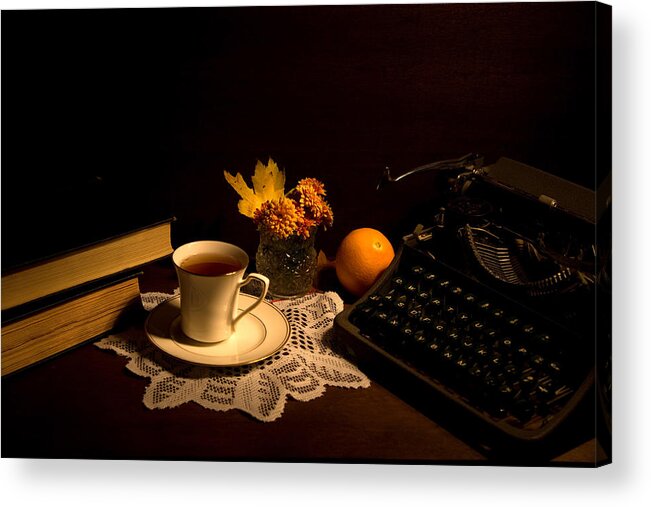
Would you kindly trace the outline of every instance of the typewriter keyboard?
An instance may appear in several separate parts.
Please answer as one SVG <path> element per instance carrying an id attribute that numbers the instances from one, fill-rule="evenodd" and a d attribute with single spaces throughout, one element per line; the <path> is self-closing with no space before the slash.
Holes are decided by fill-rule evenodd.
<path id="1" fill-rule="evenodd" d="M 551 428 L 576 401 L 578 391 L 584 392 L 588 372 L 578 338 L 567 330 L 515 301 L 467 277 L 417 250 L 404 246 L 399 264 L 395 262 L 372 292 L 338 317 L 338 326 L 345 329 L 346 342 L 354 344 L 355 356 L 374 349 L 374 361 L 390 361 L 399 365 L 405 375 L 410 375 L 504 432 L 521 439 L 537 438 Z"/>

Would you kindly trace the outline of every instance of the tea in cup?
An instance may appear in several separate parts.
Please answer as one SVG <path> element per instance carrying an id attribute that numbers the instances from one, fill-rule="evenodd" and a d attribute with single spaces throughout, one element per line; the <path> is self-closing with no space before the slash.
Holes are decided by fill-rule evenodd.
<path id="1" fill-rule="evenodd" d="M 188 243 L 177 248 L 172 255 L 179 283 L 181 312 L 181 329 L 186 336 L 200 342 L 214 343 L 223 341 L 233 336 L 238 321 L 262 303 L 268 291 L 269 279 L 263 275 L 254 272 L 244 276 L 249 263 L 249 257 L 241 248 L 225 242 L 207 240 Z M 263 285 L 261 294 L 255 302 L 240 312 L 238 309 L 240 288 L 255 280 Z"/>

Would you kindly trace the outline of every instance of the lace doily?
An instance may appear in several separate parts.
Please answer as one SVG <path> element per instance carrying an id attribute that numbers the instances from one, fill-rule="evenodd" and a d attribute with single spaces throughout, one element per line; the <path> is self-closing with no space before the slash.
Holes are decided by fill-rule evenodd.
<path id="1" fill-rule="evenodd" d="M 308 401 L 323 395 L 327 385 L 350 388 L 361 388 L 370 386 L 369 379 L 352 364 L 336 352 L 332 339 L 334 317 L 343 309 L 343 302 L 335 292 L 309 294 L 297 299 L 274 302 L 291 324 L 291 335 L 285 346 L 275 355 L 256 364 L 236 367 L 214 367 L 189 364 L 163 353 L 148 340 L 143 329 L 134 328 L 105 338 L 95 343 L 99 348 L 110 350 L 129 358 L 127 368 L 135 374 L 152 379 L 144 392 L 143 402 L 149 409 L 172 408 L 191 401 L 213 410 L 239 409 L 262 421 L 273 421 L 282 415 L 288 396 L 300 401 Z M 143 306 L 149 311 L 173 295 L 151 292 L 142 294 Z"/>

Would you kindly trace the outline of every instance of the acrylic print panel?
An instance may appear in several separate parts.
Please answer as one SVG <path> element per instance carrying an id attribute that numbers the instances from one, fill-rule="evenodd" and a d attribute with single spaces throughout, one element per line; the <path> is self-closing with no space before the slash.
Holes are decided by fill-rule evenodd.
<path id="1" fill-rule="evenodd" d="M 380 229 L 397 249 L 419 223 L 438 234 L 417 245 L 454 269 L 446 272 L 464 292 L 488 297 L 494 289 L 506 295 L 504 311 L 526 306 L 529 320 L 513 331 L 526 352 L 511 351 L 499 312 L 479 319 L 479 305 L 468 310 L 459 292 L 444 292 L 441 304 L 453 307 L 442 347 L 456 361 L 448 367 L 440 357 L 423 366 L 424 354 L 408 352 L 354 334 L 356 299 L 332 278 L 326 280 L 351 311 L 329 342 L 351 357 L 371 380 L 370 387 L 351 390 L 331 385 L 308 400 L 289 399 L 280 419 L 264 424 L 238 410 L 216 411 L 192 402 L 165 409 L 149 409 L 142 403 L 147 381 L 126 370 L 123 358 L 89 344 L 3 381 L 3 454 L 18 457 L 152 459 L 373 463 L 502 464 L 593 467 L 610 461 L 610 266 L 610 7 L 589 2 L 510 3 L 52 10 L 3 11 L 3 91 L 13 99 L 4 103 L 3 195 L 21 195 L 14 213 L 40 205 L 48 217 L 75 202 L 76 189 L 88 184 L 123 189 L 120 206 L 168 208 L 177 219 L 172 233 L 175 246 L 197 239 L 217 239 L 237 244 L 253 257 L 260 237 L 249 219 L 237 213 L 237 198 L 224 180 L 223 172 L 249 174 L 258 160 L 276 160 L 292 183 L 308 175 L 324 182 L 335 219 L 333 227 L 319 235 L 317 248 L 332 258 L 344 236 L 357 227 Z M 512 425 L 543 424 L 556 402 L 578 392 L 585 394 L 557 417 L 562 423 L 539 443 L 512 444 L 492 421 L 511 418 Z M 404 341 L 419 304 L 434 308 L 432 286 L 419 285 L 398 327 Z M 142 284 L 145 291 L 172 293 L 175 281 L 169 266 L 152 266 Z M 411 175 L 376 190 L 386 166 L 393 178 L 436 161 L 458 161 L 467 154 L 480 155 Z M 556 345 L 545 340 L 543 328 L 563 334 L 569 326 L 572 345 L 556 357 Z M 417 321 L 431 346 L 441 313 Z M 519 404 L 519 414 L 505 413 L 501 402 Z M 409 268 L 400 290 L 410 290 L 408 276 L 425 275 Z M 295 310 L 290 320 L 319 319 Z M 461 386 L 480 367 L 481 381 Z M 524 393 L 530 384 L 543 399 Z M 134 333 L 142 332 L 144 322 L 134 322 Z M 467 183 L 455 189 L 447 178 Z M 200 384 L 207 376 L 186 377 Z M 175 375 L 188 374 L 178 363 Z M 501 332 L 494 340 L 487 328 Z M 482 362 L 489 351 L 492 366 Z"/>

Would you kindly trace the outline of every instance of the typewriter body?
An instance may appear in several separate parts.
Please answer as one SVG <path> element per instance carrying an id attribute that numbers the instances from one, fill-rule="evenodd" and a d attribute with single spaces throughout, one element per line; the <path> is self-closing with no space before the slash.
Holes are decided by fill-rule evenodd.
<path id="1" fill-rule="evenodd" d="M 608 219 L 610 202 L 607 187 L 596 192 L 504 157 L 491 165 L 484 165 L 481 157 L 472 154 L 457 160 L 438 162 L 421 167 L 394 179 L 387 169 L 379 185 L 402 184 L 412 173 L 433 171 L 435 184 L 444 189 L 428 216 L 403 238 L 392 264 L 368 292 L 336 318 L 335 325 L 342 344 L 363 369 L 427 414 L 471 435 L 488 449 L 513 448 L 528 452 L 530 448 L 544 448 L 581 411 L 594 414 L 596 369 L 609 366 L 610 301 L 609 270 L 610 249 L 609 224 L 604 225 L 604 235 L 597 238 L 597 224 Z M 583 429 L 594 434 L 594 421 L 586 420 Z M 602 398 L 609 399 L 609 386 L 602 385 Z"/>

